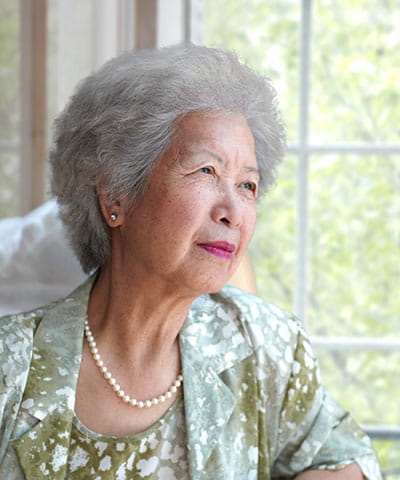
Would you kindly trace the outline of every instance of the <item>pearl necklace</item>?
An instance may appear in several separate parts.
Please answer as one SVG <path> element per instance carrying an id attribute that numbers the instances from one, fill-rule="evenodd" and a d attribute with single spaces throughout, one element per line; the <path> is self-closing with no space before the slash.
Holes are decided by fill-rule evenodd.
<path id="1" fill-rule="evenodd" d="M 179 374 L 175 381 L 171 385 L 167 391 L 159 396 L 148 400 L 140 401 L 132 397 L 125 393 L 105 365 L 103 360 L 101 358 L 87 319 L 86 318 L 84 328 L 87 341 L 94 360 L 97 366 L 105 379 L 119 398 L 125 403 L 134 407 L 141 408 L 149 408 L 164 402 L 172 397 L 172 395 L 176 393 L 178 389 L 182 384 L 183 378 L 181 374 Z"/>

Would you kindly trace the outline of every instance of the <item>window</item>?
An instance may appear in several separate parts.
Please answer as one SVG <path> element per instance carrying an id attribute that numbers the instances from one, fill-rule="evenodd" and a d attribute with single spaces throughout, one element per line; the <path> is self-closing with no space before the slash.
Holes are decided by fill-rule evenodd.
<path id="1" fill-rule="evenodd" d="M 400 369 L 400 260 L 400 120 L 398 79 L 400 72 L 398 58 L 400 43 L 400 10 L 397 0 L 356 0 L 350 3 L 343 0 L 245 0 L 191 0 L 188 15 L 188 29 L 193 41 L 234 50 L 248 63 L 271 78 L 277 90 L 288 132 L 289 152 L 278 173 L 278 183 L 260 204 L 258 225 L 251 250 L 256 270 L 259 295 L 297 313 L 305 322 L 320 360 L 324 382 L 340 402 L 349 409 L 374 438 L 374 443 L 388 479 L 400 474 L 400 421 L 398 376 Z"/>
<path id="2" fill-rule="evenodd" d="M 10 0 L 5 0 L 0 3 L 0 121 L 0 217 L 15 215 L 19 210 L 18 194 L 19 188 L 18 181 L 19 157 L 18 153 L 19 145 L 18 131 L 19 127 L 19 104 L 18 100 L 19 88 L 19 76 L 18 72 L 19 56 L 19 18 L 18 3 Z"/>
<path id="3" fill-rule="evenodd" d="M 46 26 L 45 49 L 46 84 L 42 90 L 45 95 L 45 134 L 48 143 L 51 121 L 64 104 L 77 80 L 118 52 L 134 46 L 176 43 L 181 40 L 185 21 L 187 37 L 195 42 L 232 49 L 257 70 L 271 77 L 277 90 L 288 132 L 289 153 L 280 168 L 278 184 L 267 195 L 259 207 L 259 221 L 252 248 L 260 295 L 289 310 L 294 310 L 306 323 L 320 359 L 324 382 L 338 399 L 355 414 L 357 420 L 373 434 L 381 462 L 391 480 L 400 469 L 400 389 L 398 380 L 400 369 L 400 260 L 400 92 L 398 87 L 400 38 L 400 8 L 398 0 L 201 0 L 167 0 L 143 0 L 22 0 L 1 0 L 0 10 L 0 218 L 24 213 L 35 205 L 26 193 L 33 185 L 44 199 L 46 190 L 44 174 L 35 182 L 35 160 L 31 157 L 22 162 L 20 132 L 27 116 L 21 114 L 20 90 L 27 79 L 20 71 L 21 57 L 31 59 L 25 26 L 44 21 Z M 46 5 L 41 16 L 31 14 L 32 3 Z M 34 64 L 29 72 L 38 71 Z M 186 3 L 186 19 L 182 15 Z"/>
<path id="4" fill-rule="evenodd" d="M 184 0 L 169 0 L 167 4 L 158 0 L 54 0 L 25 0 L 21 1 L 1 0 L 0 6 L 0 218 L 24 214 L 43 202 L 48 192 L 47 179 L 47 151 L 51 136 L 51 127 L 54 119 L 64 106 L 78 81 L 119 52 L 135 47 L 140 48 L 181 42 L 184 35 Z"/>

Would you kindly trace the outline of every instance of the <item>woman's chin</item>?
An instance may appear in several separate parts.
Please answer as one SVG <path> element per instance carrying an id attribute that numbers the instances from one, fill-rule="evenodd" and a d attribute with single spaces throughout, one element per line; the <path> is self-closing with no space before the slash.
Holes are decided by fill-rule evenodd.
<path id="1" fill-rule="evenodd" d="M 198 273 L 197 275 L 193 273 L 187 276 L 181 284 L 186 291 L 189 291 L 192 296 L 195 297 L 205 294 L 217 292 L 222 289 L 224 285 L 228 282 L 230 275 L 226 272 L 220 272 L 211 271 L 202 274 Z M 179 288 L 178 284 L 176 288 Z"/>
<path id="2" fill-rule="evenodd" d="M 214 277 L 209 279 L 210 280 L 199 285 L 199 289 L 201 290 L 202 294 L 215 293 L 221 290 L 228 281 L 229 279 L 229 275 L 225 275 L 218 278 Z"/>

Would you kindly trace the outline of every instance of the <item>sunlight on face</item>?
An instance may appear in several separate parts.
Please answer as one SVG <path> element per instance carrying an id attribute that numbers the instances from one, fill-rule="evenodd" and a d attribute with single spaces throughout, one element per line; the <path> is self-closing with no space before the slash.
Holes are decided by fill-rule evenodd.
<path id="1" fill-rule="evenodd" d="M 183 119 L 169 148 L 156 163 L 145 195 L 129 214 L 122 230 L 126 263 L 137 274 L 186 294 L 195 295 L 218 290 L 225 284 L 237 266 L 252 236 L 256 215 L 256 199 L 259 177 L 252 134 L 244 117 L 240 114 L 222 113 L 211 115 L 192 113 Z"/>

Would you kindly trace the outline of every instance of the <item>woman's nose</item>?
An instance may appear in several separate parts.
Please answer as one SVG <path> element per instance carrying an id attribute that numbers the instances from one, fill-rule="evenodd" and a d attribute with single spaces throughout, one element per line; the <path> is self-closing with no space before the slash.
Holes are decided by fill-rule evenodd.
<path id="1" fill-rule="evenodd" d="M 213 220 L 219 223 L 220 222 L 230 227 L 238 227 L 242 224 L 243 218 L 243 210 L 241 206 L 240 198 L 233 192 L 224 192 L 217 200 L 212 213 Z"/>

